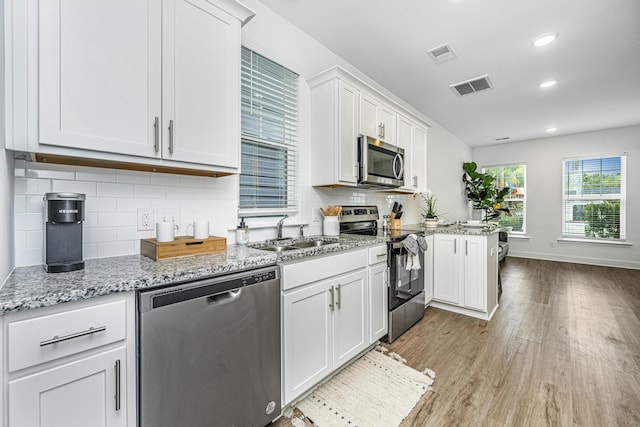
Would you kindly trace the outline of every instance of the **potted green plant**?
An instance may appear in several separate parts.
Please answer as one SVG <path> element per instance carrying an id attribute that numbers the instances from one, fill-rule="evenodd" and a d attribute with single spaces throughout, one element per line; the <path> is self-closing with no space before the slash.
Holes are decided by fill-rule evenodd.
<path id="1" fill-rule="evenodd" d="M 438 218 L 437 215 L 436 206 L 437 200 L 434 193 L 429 190 L 421 190 L 413 194 L 413 199 L 419 199 L 423 203 L 421 215 L 422 215 L 424 225 L 429 228 L 433 228 L 437 227 Z"/>
<path id="2" fill-rule="evenodd" d="M 484 213 L 483 220 L 487 222 L 492 219 L 499 217 L 502 212 L 510 212 L 507 208 L 501 207 L 501 203 L 504 201 L 504 197 L 510 192 L 510 188 L 506 187 L 498 189 L 494 183 L 495 179 L 492 175 L 478 171 L 476 162 L 464 162 L 462 180 L 464 182 L 467 199 L 472 202 L 473 209 L 480 210 Z"/>

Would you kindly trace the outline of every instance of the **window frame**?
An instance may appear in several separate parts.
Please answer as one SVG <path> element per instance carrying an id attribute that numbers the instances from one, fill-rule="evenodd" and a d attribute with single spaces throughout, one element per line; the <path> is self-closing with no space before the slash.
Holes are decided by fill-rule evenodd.
<path id="1" fill-rule="evenodd" d="M 300 208 L 300 143 L 300 120 L 301 81 L 300 74 L 295 71 L 273 55 L 264 52 L 248 43 L 242 43 L 241 51 L 246 49 L 252 53 L 258 55 L 296 75 L 296 94 L 295 105 L 293 138 L 290 143 L 286 141 L 273 141 L 244 133 L 242 126 L 243 122 L 242 117 L 243 111 L 238 112 L 241 116 L 240 143 L 240 172 L 238 176 L 238 214 L 246 217 L 273 216 L 286 214 L 291 215 L 298 213 Z M 275 207 L 242 207 L 241 202 L 241 193 L 242 165 L 245 160 L 243 146 L 245 142 L 268 148 L 282 148 L 289 151 L 287 157 L 287 168 L 284 176 L 279 178 L 287 181 L 287 206 Z M 241 78 L 241 106 L 243 94 L 242 96 L 243 82 Z M 243 73 L 243 66 L 241 62 L 241 73 Z"/>
<path id="2" fill-rule="evenodd" d="M 523 205 L 522 210 L 522 219 L 523 217 L 522 231 L 510 231 L 508 235 L 522 236 L 526 236 L 527 226 L 527 192 L 528 194 L 527 185 L 528 185 L 527 170 L 528 166 L 526 162 L 512 162 L 508 163 L 504 163 L 488 165 L 482 167 L 482 173 L 488 173 L 486 169 L 497 168 L 502 168 L 518 166 L 523 166 L 524 170 L 524 198 L 515 198 L 505 197 L 503 202 L 522 202 Z"/>
<path id="3" fill-rule="evenodd" d="M 585 156 L 562 158 L 562 193 L 561 214 L 562 218 L 561 227 L 562 240 L 573 240 L 582 242 L 603 243 L 622 243 L 626 242 L 626 223 L 627 175 L 627 153 L 618 153 L 614 154 L 608 154 Z M 581 236 L 574 234 L 568 234 L 566 229 L 567 219 L 567 211 L 566 206 L 569 201 L 588 201 L 620 200 L 620 237 L 616 238 Z M 575 196 L 567 194 L 567 163 L 574 161 L 596 160 L 601 159 L 614 158 L 616 157 L 620 158 L 620 172 L 621 176 L 620 189 L 620 193 L 614 194 L 585 195 Z"/>

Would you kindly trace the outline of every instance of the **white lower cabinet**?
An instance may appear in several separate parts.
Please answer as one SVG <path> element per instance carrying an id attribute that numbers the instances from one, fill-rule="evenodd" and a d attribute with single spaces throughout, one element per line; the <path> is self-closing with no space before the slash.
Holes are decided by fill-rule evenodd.
<path id="1" fill-rule="evenodd" d="M 387 255 L 387 248 L 386 244 L 369 249 L 369 293 L 369 343 L 375 342 L 388 333 L 388 278 Z"/>
<path id="2" fill-rule="evenodd" d="M 424 263 L 423 267 L 424 271 L 424 282 L 425 302 L 425 306 L 429 304 L 433 300 L 434 296 L 434 235 L 429 235 L 424 237 L 427 244 L 427 248 L 424 253 Z"/>
<path id="3" fill-rule="evenodd" d="M 9 425 L 13 427 L 41 426 L 54 427 L 110 427 L 127 426 L 126 401 L 126 393 L 123 388 L 126 387 L 126 350 L 124 346 L 96 355 L 84 358 L 9 382 Z"/>
<path id="4" fill-rule="evenodd" d="M 344 255 L 351 261 L 346 265 L 339 255 L 283 266 L 283 356 L 283 404 L 287 404 L 313 386 L 336 369 L 367 348 L 369 344 L 368 305 L 368 276 L 366 260 L 367 254 L 366 249 Z M 302 268 L 316 272 L 320 265 L 324 266 L 325 278 L 290 289 L 291 281 L 299 278 L 298 270 Z M 336 275 L 332 275 L 337 271 L 341 272 Z"/>
<path id="5" fill-rule="evenodd" d="M 453 311 L 487 320 L 492 316 L 497 306 L 497 233 L 486 235 L 470 235 L 436 234 L 434 238 L 434 275 L 433 280 L 434 292 L 432 305 Z"/>
<path id="6" fill-rule="evenodd" d="M 7 392 L 5 400 L 4 424 L 13 427 L 45 426 L 50 427 L 114 427 L 135 426 L 136 421 L 135 342 L 135 292 L 121 294 L 115 294 L 43 308 L 9 314 L 1 318 L 3 342 L 7 361 L 4 365 L 4 388 Z"/>

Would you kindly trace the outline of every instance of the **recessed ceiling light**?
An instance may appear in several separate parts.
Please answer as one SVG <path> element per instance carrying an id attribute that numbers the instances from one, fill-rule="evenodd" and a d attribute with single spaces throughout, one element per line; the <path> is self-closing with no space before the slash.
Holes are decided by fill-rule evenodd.
<path id="1" fill-rule="evenodd" d="M 542 88 L 548 88 L 553 86 L 557 84 L 557 80 L 550 80 L 539 84 L 539 87 Z"/>
<path id="2" fill-rule="evenodd" d="M 534 47 L 539 47 L 544 46 L 552 42 L 558 37 L 558 33 L 549 33 L 539 36 L 533 43 Z"/>
<path id="3" fill-rule="evenodd" d="M 546 129 L 546 131 L 552 133 L 550 132 L 554 132 L 557 131 L 557 127 L 550 127 Z"/>

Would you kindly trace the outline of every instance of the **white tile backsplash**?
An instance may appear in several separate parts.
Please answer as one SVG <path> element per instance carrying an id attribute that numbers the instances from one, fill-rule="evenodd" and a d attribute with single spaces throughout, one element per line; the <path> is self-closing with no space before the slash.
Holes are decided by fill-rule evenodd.
<path id="1" fill-rule="evenodd" d="M 122 184 L 106 182 L 97 182 L 97 197 L 134 197 L 134 184 Z"/>
<path id="2" fill-rule="evenodd" d="M 63 192 L 80 193 L 84 194 L 88 197 L 95 197 L 97 194 L 97 187 L 96 182 L 84 181 L 72 181 L 68 180 L 64 181 L 58 180 L 53 180 L 52 191 L 55 192 Z"/>

